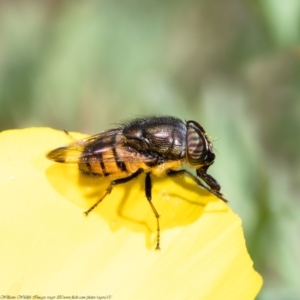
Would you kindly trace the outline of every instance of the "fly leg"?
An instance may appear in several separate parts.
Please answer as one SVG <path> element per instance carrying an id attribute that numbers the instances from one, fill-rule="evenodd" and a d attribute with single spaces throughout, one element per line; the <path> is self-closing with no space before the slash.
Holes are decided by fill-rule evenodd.
<path id="1" fill-rule="evenodd" d="M 95 208 L 96 208 L 99 203 L 101 203 L 104 198 L 109 194 L 110 194 L 114 186 L 120 184 L 126 183 L 135 178 L 142 173 L 143 173 L 143 169 L 138 169 L 136 172 L 127 177 L 118 179 L 112 181 L 106 190 L 106 191 L 102 197 L 91 207 L 86 211 L 84 212 L 86 216 Z"/>
<path id="2" fill-rule="evenodd" d="M 65 129 L 63 129 L 63 131 L 73 142 L 77 142 L 77 140 Z"/>
<path id="3" fill-rule="evenodd" d="M 156 250 L 160 250 L 160 228 L 159 219 L 159 215 L 151 200 L 152 200 L 152 183 L 150 175 L 150 173 L 146 173 L 145 184 L 145 191 L 146 197 L 156 218 L 157 222 L 157 239 Z"/>
<path id="4" fill-rule="evenodd" d="M 166 174 L 168 176 L 179 176 L 186 175 L 190 177 L 192 179 L 199 185 L 213 194 L 217 197 L 222 200 L 226 203 L 229 201 L 225 199 L 222 194 L 217 191 L 214 190 L 209 188 L 202 183 L 197 177 L 190 172 L 184 169 L 180 170 L 168 170 Z M 205 175 L 210 177 L 208 178 L 212 178 L 210 175 L 206 174 Z M 213 180 L 215 181 L 214 178 Z"/>

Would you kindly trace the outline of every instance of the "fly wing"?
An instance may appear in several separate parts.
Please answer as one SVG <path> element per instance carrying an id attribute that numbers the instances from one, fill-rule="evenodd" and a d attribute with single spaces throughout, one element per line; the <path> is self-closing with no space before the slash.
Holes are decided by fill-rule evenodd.
<path id="1" fill-rule="evenodd" d="M 132 147 L 125 146 L 123 136 L 120 129 L 113 129 L 105 132 L 82 139 L 81 139 L 66 146 L 60 147 L 50 151 L 46 155 L 47 158 L 53 161 L 61 163 L 85 163 L 91 157 L 100 161 L 107 162 L 112 162 L 116 161 L 116 156 L 112 154 L 117 151 L 117 161 L 124 162 L 153 162 L 154 158 L 148 155 L 148 156 L 142 154 Z"/>

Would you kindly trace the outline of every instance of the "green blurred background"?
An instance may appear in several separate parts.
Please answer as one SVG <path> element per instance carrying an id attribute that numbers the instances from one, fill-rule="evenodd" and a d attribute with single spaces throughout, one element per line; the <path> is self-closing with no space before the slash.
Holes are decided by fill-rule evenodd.
<path id="1" fill-rule="evenodd" d="M 94 134 L 109 128 L 113 124 L 137 115 L 168 114 L 199 121 L 212 137 L 218 157 L 210 172 L 222 185 L 222 190 L 230 200 L 230 207 L 242 217 L 248 247 L 256 269 L 264 276 L 264 286 L 258 299 L 300 299 L 300 206 L 299 202 L 300 164 L 300 98 L 300 0 L 248 0 L 240 1 L 234 0 L 136 1 L 91 1 L 8 1 L 0 1 L 0 130 L 37 126 L 46 126 Z"/>

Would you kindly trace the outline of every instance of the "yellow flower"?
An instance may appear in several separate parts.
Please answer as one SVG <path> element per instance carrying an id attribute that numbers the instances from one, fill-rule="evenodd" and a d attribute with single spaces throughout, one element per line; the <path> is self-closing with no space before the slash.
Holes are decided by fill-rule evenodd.
<path id="1" fill-rule="evenodd" d="M 144 175 L 126 184 L 117 186 L 87 218 L 83 213 L 103 194 L 110 181 L 79 175 L 77 166 L 54 163 L 45 158 L 45 152 L 71 141 L 63 132 L 45 128 L 32 128 L 20 130 L 13 130 L 0 133 L 0 180 L 1 206 L 0 289 L 1 295 L 17 296 L 22 295 L 45 297 L 49 299 L 62 299 L 74 296 L 74 299 L 216 299 L 254 299 L 260 290 L 262 283 L 261 277 L 253 268 L 253 264 L 246 249 L 240 220 L 224 202 L 197 186 L 188 178 L 153 178 L 153 202 L 161 217 L 161 251 L 155 251 L 156 220 L 144 194 Z M 77 138 L 84 136 L 79 134 L 73 134 Z"/>

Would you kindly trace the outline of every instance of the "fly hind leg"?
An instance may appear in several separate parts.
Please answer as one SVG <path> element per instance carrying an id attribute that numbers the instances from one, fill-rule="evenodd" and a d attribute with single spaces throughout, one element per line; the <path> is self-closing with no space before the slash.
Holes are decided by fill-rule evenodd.
<path id="1" fill-rule="evenodd" d="M 73 142 L 77 142 L 77 140 L 65 129 L 63 129 L 63 131 Z"/>
<path id="2" fill-rule="evenodd" d="M 157 222 L 157 239 L 156 250 L 160 250 L 160 228 L 159 219 L 159 215 L 151 200 L 152 200 L 152 184 L 151 180 L 150 173 L 148 173 L 146 174 L 145 183 L 145 191 L 146 197 L 156 218 Z"/>
<path id="3" fill-rule="evenodd" d="M 105 197 L 109 194 L 110 194 L 114 186 L 128 182 L 133 179 L 135 178 L 143 172 L 143 169 L 138 169 L 136 172 L 127 177 L 118 179 L 112 181 L 106 190 L 106 191 L 102 197 L 91 207 L 86 211 L 84 212 L 86 216 L 94 209 L 96 208 L 98 204 L 102 202 Z"/>

